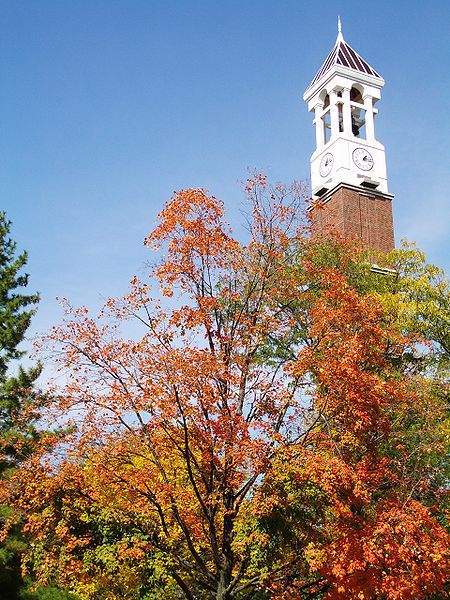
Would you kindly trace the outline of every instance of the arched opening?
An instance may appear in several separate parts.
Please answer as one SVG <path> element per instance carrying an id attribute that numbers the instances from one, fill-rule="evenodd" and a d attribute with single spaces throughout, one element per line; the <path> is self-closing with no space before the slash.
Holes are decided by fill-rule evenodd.
<path id="1" fill-rule="evenodd" d="M 362 91 L 355 86 L 354 85 L 351 89 L 350 94 L 350 99 L 352 102 L 356 102 L 362 104 L 363 104 Z"/>
<path id="2" fill-rule="evenodd" d="M 352 86 L 350 93 L 351 112 L 352 132 L 355 137 L 364 138 L 366 137 L 365 128 L 365 110 L 363 107 L 364 103 L 362 93 L 362 89 L 358 86 Z"/>
<path id="3" fill-rule="evenodd" d="M 331 137 L 331 129 L 330 106 L 330 96 L 324 89 L 321 94 L 321 98 L 323 102 L 322 124 L 323 128 L 324 136 L 324 140 L 325 144 L 328 143 Z"/>
<path id="4" fill-rule="evenodd" d="M 344 130 L 343 115 L 343 94 L 342 90 L 338 89 L 336 93 L 337 97 L 338 119 L 338 125 L 339 131 L 341 134 Z"/>

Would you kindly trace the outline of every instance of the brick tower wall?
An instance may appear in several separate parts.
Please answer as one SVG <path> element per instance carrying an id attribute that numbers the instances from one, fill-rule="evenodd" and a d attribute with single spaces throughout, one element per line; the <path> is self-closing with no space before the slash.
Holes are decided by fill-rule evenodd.
<path id="1" fill-rule="evenodd" d="M 385 252 L 392 250 L 394 246 L 394 234 L 392 208 L 392 197 L 378 194 L 370 190 L 361 190 L 341 185 L 340 187 L 324 198 L 323 202 L 319 202 L 311 211 L 313 235 L 326 235 L 333 232 L 345 237 L 362 239 L 369 248 Z"/>

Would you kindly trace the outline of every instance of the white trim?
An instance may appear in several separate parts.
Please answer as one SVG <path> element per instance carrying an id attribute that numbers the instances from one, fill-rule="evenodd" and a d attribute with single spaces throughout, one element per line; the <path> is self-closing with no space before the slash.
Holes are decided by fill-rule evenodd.
<path id="1" fill-rule="evenodd" d="M 324 74 L 313 86 L 309 86 L 305 91 L 303 95 L 303 100 L 307 102 L 321 89 L 327 85 L 335 75 L 341 75 L 353 81 L 364 83 L 380 89 L 384 86 L 385 80 L 381 77 L 375 77 L 341 65 L 334 64 Z"/>

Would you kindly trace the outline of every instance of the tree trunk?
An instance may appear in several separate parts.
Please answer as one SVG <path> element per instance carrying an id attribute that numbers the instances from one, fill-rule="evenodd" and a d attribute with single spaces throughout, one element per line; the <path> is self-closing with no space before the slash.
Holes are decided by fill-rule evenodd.
<path id="1" fill-rule="evenodd" d="M 217 590 L 216 596 L 216 600 L 230 600 L 230 596 L 227 590 L 229 583 L 226 576 L 225 572 L 223 570 L 220 574 L 220 578 Z"/>
<path id="2" fill-rule="evenodd" d="M 225 503 L 229 512 L 226 511 L 223 522 L 223 530 L 222 553 L 221 568 L 219 574 L 219 581 L 216 596 L 216 600 L 231 600 L 231 594 L 228 588 L 232 580 L 234 557 L 233 551 L 231 546 L 234 522 L 234 516 L 231 510 L 233 503 L 230 493 L 230 496 Z"/>

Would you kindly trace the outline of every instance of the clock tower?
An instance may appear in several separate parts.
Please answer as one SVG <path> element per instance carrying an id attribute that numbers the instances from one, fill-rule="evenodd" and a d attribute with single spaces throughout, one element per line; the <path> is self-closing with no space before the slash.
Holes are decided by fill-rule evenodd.
<path id="1" fill-rule="evenodd" d="M 336 43 L 306 90 L 303 97 L 314 116 L 316 147 L 311 157 L 311 182 L 313 203 L 311 209 L 313 235 L 323 235 L 331 231 L 346 237 L 360 237 L 367 246 L 376 250 L 389 251 L 394 247 L 392 208 L 392 196 L 389 192 L 386 169 L 385 148 L 376 138 L 375 121 L 378 110 L 375 105 L 381 97 L 381 90 L 385 83 L 381 75 L 362 58 L 344 39 L 339 18 Z"/>

